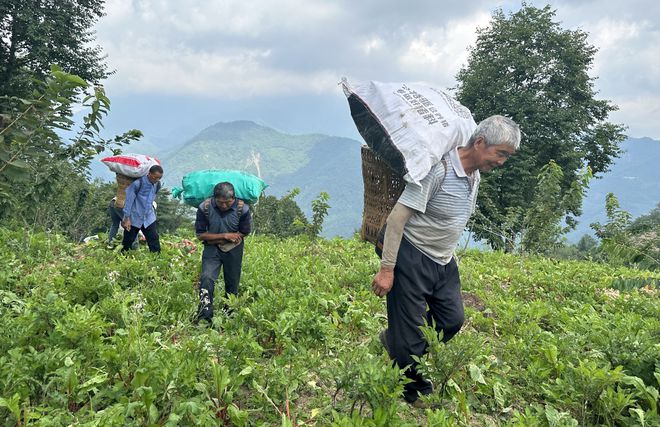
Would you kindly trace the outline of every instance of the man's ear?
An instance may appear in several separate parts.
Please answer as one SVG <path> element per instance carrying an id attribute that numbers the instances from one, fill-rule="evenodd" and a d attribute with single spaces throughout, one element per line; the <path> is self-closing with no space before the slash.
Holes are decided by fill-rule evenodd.
<path id="1" fill-rule="evenodd" d="M 476 147 L 474 148 L 482 149 L 486 147 L 486 142 L 484 137 L 483 136 L 479 136 L 475 141 L 473 145 Z"/>

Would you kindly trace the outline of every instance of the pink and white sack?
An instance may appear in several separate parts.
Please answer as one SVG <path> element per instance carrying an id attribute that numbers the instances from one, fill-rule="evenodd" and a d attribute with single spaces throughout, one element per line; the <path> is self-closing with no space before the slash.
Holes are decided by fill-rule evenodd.
<path id="1" fill-rule="evenodd" d="M 160 161 L 157 158 L 148 156 L 141 154 L 124 154 L 103 158 L 101 161 L 108 166 L 111 171 L 133 178 L 138 178 L 147 174 L 153 165 L 160 165 Z"/>

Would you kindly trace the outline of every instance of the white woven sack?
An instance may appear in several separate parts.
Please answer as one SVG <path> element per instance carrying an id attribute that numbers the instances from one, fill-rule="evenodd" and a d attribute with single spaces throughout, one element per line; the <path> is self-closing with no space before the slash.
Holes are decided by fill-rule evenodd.
<path id="1" fill-rule="evenodd" d="M 367 111 L 382 127 L 386 134 L 384 137 L 374 138 L 373 122 L 371 133 L 365 131 L 354 114 L 354 119 L 358 128 L 368 145 L 380 155 L 383 140 L 390 142 L 400 152 L 405 162 L 404 178 L 407 182 L 418 183 L 425 177 L 433 166 L 440 161 L 443 155 L 456 147 L 465 145 L 476 128 L 476 124 L 469 110 L 444 91 L 425 83 L 385 83 L 373 81 L 351 84 L 344 78 L 342 84 L 344 91 L 350 102 L 361 103 L 362 112 Z M 369 139 L 377 139 L 377 146 L 372 146 Z"/>

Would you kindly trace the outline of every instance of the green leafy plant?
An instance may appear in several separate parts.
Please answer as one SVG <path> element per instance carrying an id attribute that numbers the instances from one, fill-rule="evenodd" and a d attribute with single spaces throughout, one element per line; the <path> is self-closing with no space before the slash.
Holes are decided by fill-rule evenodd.
<path id="1" fill-rule="evenodd" d="M 455 378 L 460 371 L 469 369 L 471 376 L 478 381 L 483 381 L 481 373 L 476 366 L 472 364 L 483 348 L 484 343 L 480 337 L 469 333 L 460 333 L 447 343 L 442 340 L 442 332 L 438 333 L 433 325 L 420 328 L 428 345 L 427 353 L 422 357 L 412 356 L 420 365 L 417 369 L 433 381 L 441 403 L 449 394 L 451 386 L 455 384 Z M 457 388 L 458 394 L 462 392 Z"/>
<path id="2" fill-rule="evenodd" d="M 631 220 L 632 216 L 626 211 L 621 209 L 617 197 L 612 193 L 608 193 L 606 197 L 606 208 L 607 222 L 603 224 L 597 222 L 590 225 L 601 242 L 598 253 L 609 263 L 620 265 L 637 265 L 643 268 L 654 269 L 660 268 L 660 259 L 655 251 L 649 246 L 636 244 L 637 236 L 631 232 L 632 223 Z M 643 226 L 640 230 L 644 230 Z"/>
<path id="3" fill-rule="evenodd" d="M 259 234 L 274 235 L 281 237 L 288 237 L 303 234 L 305 229 L 309 224 L 304 214 L 294 199 L 300 192 L 300 188 L 294 188 L 279 199 L 274 196 L 268 196 L 262 195 L 259 201 L 254 207 L 254 223 L 255 233 Z"/>

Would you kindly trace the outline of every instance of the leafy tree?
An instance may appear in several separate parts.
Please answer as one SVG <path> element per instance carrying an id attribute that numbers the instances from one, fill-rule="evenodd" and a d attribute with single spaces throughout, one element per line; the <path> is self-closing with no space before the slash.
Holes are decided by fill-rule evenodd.
<path id="1" fill-rule="evenodd" d="M 486 240 L 492 247 L 513 250 L 512 241 L 506 239 L 506 235 L 519 234 L 524 227 L 524 216 L 517 216 L 513 222 L 507 214 L 510 208 L 525 207 L 534 198 L 540 170 L 552 160 L 562 169 L 563 176 L 559 183 L 561 196 L 571 190 L 572 183 L 579 179 L 580 172 L 586 164 L 595 176 L 607 171 L 613 159 L 620 154 L 619 144 L 624 138 L 624 127 L 606 121 L 609 113 L 618 108 L 608 101 L 595 99 L 594 78 L 589 76 L 596 48 L 587 43 L 587 34 L 580 30 L 564 30 L 554 20 L 555 12 L 548 6 L 540 9 L 524 3 L 520 10 L 507 16 L 501 10 L 495 11 L 489 27 L 479 29 L 476 44 L 471 50 L 467 65 L 458 72 L 457 98 L 472 111 L 477 122 L 495 113 L 512 117 L 521 127 L 523 138 L 521 149 L 507 164 L 483 177 L 479 197 L 479 209 L 482 215 L 477 217 L 473 229 L 476 236 Z M 573 227 L 581 207 L 579 203 L 561 205 L 561 213 L 569 227 Z"/>
<path id="2" fill-rule="evenodd" d="M 25 97 L 33 87 L 32 78 L 43 79 L 47 76 L 50 64 L 57 64 L 66 72 L 77 75 L 88 81 L 96 83 L 109 75 L 100 46 L 92 46 L 94 39 L 93 26 L 103 14 L 104 0 L 69 0 L 65 1 L 51 0 L 3 0 L 0 4 L 0 94 Z"/>
<path id="3" fill-rule="evenodd" d="M 275 196 L 262 196 L 254 207 L 254 215 L 255 233 L 260 234 L 268 234 L 283 237 L 288 237 L 305 234 L 312 238 L 318 237 L 322 229 L 325 218 L 330 207 L 328 203 L 329 196 L 326 192 L 322 192 L 312 202 L 312 222 L 310 223 L 294 199 L 300 192 L 300 188 L 295 188 L 278 200 Z"/>
<path id="4" fill-rule="evenodd" d="M 303 234 L 307 228 L 309 224 L 304 214 L 294 199 L 300 192 L 300 188 L 295 188 L 278 200 L 275 196 L 261 196 L 258 203 L 253 208 L 255 233 L 260 234 L 264 234 L 275 235 L 283 238 Z"/>
<path id="5" fill-rule="evenodd" d="M 561 245 L 560 236 L 569 230 L 570 226 L 561 224 L 563 213 L 569 210 L 579 210 L 591 174 L 588 169 L 584 170 L 577 180 L 573 182 L 567 191 L 562 192 L 561 183 L 563 176 L 563 171 L 554 161 L 550 161 L 547 165 L 542 168 L 537 180 L 537 187 L 530 205 L 525 211 L 522 222 L 523 226 L 521 242 L 522 250 L 529 253 L 542 253 L 547 254 Z"/>
<path id="6" fill-rule="evenodd" d="M 74 241 L 80 241 L 86 237 L 101 232 L 107 232 L 109 227 L 109 218 L 107 212 L 108 202 L 115 192 L 112 185 L 98 181 L 90 182 L 83 176 L 70 169 L 60 171 L 62 178 L 53 182 L 52 191 L 44 194 L 40 201 L 24 211 L 29 212 L 31 216 L 20 215 L 21 219 L 32 229 L 49 230 L 55 230 L 61 232 Z M 66 169 L 66 163 L 60 167 Z"/>
<path id="7" fill-rule="evenodd" d="M 640 253 L 644 254 L 640 261 L 641 266 L 656 270 L 660 268 L 660 203 L 658 203 L 655 208 L 645 215 L 643 215 L 632 221 L 626 230 L 633 246 L 638 249 Z"/>
<path id="8" fill-rule="evenodd" d="M 634 234 L 640 234 L 650 232 L 656 233 L 660 232 L 660 201 L 653 210 L 651 210 L 648 214 L 640 216 L 633 221 L 632 222 L 629 227 L 629 231 Z"/>
<path id="9" fill-rule="evenodd" d="M 630 213 L 621 209 L 617 197 L 612 193 L 608 193 L 606 197 L 606 212 L 608 220 L 605 224 L 593 223 L 591 225 L 601 242 L 598 252 L 603 260 L 612 264 L 634 266 L 649 269 L 660 269 L 660 228 L 656 223 L 654 227 L 652 218 L 657 218 L 657 207 L 648 216 L 644 216 L 632 223 Z"/>
<path id="10" fill-rule="evenodd" d="M 162 188 L 159 192 L 157 198 L 157 211 L 158 227 L 160 232 L 172 233 L 181 227 L 188 225 L 192 227 L 194 220 L 194 211 L 188 206 L 178 200 L 171 197 L 171 191 L 167 188 Z"/>
<path id="11" fill-rule="evenodd" d="M 112 150 L 139 138 L 141 134 L 137 129 L 107 140 L 101 136 L 102 120 L 109 111 L 110 102 L 101 87 L 92 87 L 79 77 L 64 72 L 54 66 L 49 77 L 37 83 L 33 96 L 29 98 L 0 97 L 3 112 L 0 130 L 0 215 L 0 220 L 13 219 L 24 226 L 68 231 L 74 215 L 82 212 L 86 196 L 96 191 L 87 179 L 90 162 L 94 156 L 108 149 Z M 79 130 L 74 132 L 73 107 L 80 107 L 88 111 Z M 63 132 L 74 135 L 67 141 L 62 136 Z M 110 197 L 104 194 L 102 203 L 105 207 Z M 79 237 L 83 230 L 71 233 L 67 231 L 69 235 Z M 85 233 L 92 226 L 87 222 Z M 51 205 L 61 205 L 55 210 Z"/>
<path id="12" fill-rule="evenodd" d="M 597 247 L 598 243 L 596 239 L 594 239 L 591 235 L 586 234 L 581 237 L 576 246 L 577 249 L 582 253 L 588 253 Z"/>
<path id="13" fill-rule="evenodd" d="M 325 192 L 321 192 L 312 202 L 312 222 L 307 228 L 307 234 L 311 237 L 315 238 L 319 236 L 322 230 L 324 221 L 330 208 L 328 201 L 330 196 Z"/>

